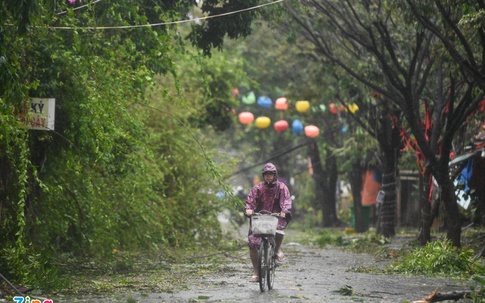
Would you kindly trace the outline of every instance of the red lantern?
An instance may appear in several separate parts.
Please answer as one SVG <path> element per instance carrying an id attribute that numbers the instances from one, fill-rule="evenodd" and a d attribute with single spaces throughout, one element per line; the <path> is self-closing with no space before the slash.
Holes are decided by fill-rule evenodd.
<path id="1" fill-rule="evenodd" d="M 274 129 L 278 132 L 283 132 L 288 129 L 289 125 L 287 121 L 283 120 L 280 120 L 274 123 Z"/>
<path id="2" fill-rule="evenodd" d="M 305 126 L 304 131 L 306 136 L 312 138 L 317 137 L 319 135 L 319 131 L 320 132 L 318 127 L 313 125 L 307 125 L 309 126 Z"/>
<path id="3" fill-rule="evenodd" d="M 479 108 L 481 112 L 485 111 L 485 99 L 483 99 L 479 106 Z"/>
<path id="4" fill-rule="evenodd" d="M 240 123 L 246 125 L 247 125 L 253 122 L 254 120 L 254 115 L 252 113 L 248 112 L 241 112 L 238 117 Z"/>
<path id="5" fill-rule="evenodd" d="M 338 113 L 338 109 L 336 105 L 333 103 L 332 103 L 328 106 L 330 107 L 330 111 L 332 114 L 336 114 Z"/>
<path id="6" fill-rule="evenodd" d="M 286 98 L 282 97 L 280 98 L 278 98 L 275 102 L 275 108 L 278 110 L 287 110 L 288 106 L 288 103 Z"/>

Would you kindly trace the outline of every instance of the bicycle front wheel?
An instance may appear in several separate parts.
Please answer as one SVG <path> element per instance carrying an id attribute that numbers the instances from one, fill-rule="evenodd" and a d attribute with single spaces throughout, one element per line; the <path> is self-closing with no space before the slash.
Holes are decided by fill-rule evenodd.
<path id="1" fill-rule="evenodd" d="M 260 245 L 258 256 L 258 262 L 259 280 L 259 284 L 261 292 L 265 292 L 266 291 L 267 283 L 267 263 L 268 257 L 267 259 L 268 253 L 268 244 L 267 240 L 263 238 Z"/>
<path id="2" fill-rule="evenodd" d="M 273 289 L 275 274 L 276 262 L 275 258 L 276 258 L 274 245 L 270 244 L 268 249 L 267 260 L 267 282 L 268 288 L 269 290 Z"/>

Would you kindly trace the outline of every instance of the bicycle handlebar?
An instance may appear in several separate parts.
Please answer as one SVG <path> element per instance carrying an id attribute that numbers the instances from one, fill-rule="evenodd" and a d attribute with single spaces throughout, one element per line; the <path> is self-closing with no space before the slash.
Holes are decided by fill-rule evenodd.
<path id="1" fill-rule="evenodd" d="M 265 215 L 269 215 L 277 217 L 280 217 L 281 215 L 281 213 L 272 213 L 268 211 L 263 210 L 259 212 L 255 212 L 250 216 L 254 216 L 257 215 L 255 216 Z"/>

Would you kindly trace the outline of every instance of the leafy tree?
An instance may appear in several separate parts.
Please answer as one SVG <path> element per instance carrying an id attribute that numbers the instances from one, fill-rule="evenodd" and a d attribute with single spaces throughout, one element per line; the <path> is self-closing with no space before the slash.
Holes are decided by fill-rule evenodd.
<path id="1" fill-rule="evenodd" d="M 226 34 L 232 39 L 248 36 L 251 32 L 251 23 L 257 14 L 255 10 L 249 10 L 242 14 L 232 14 L 235 12 L 246 10 L 257 5 L 260 1 L 256 0 L 239 1 L 237 0 L 208 0 L 202 2 L 201 10 L 209 19 L 201 24 L 194 24 L 191 32 L 188 38 L 192 43 L 203 51 L 205 55 L 210 55 L 214 48 L 221 50 L 224 42 L 224 38 Z M 211 17 L 221 15 L 221 17 L 213 18 Z"/>
<path id="2" fill-rule="evenodd" d="M 485 7 L 484 3 L 480 1 L 442 3 L 441 1 L 429 1 L 424 2 L 414 1 L 406 1 L 416 18 L 422 26 L 432 32 L 442 43 L 443 50 L 447 52 L 456 65 L 453 69 L 453 74 L 460 75 L 457 79 L 466 82 L 470 89 L 470 93 L 467 98 L 456 105 L 453 115 L 457 117 L 451 128 L 463 135 L 455 140 L 456 152 L 463 153 L 471 138 L 476 133 L 483 121 L 483 115 L 478 112 L 483 111 L 482 93 L 485 85 L 483 69 L 484 64 L 483 51 L 485 46 L 483 36 L 484 30 L 481 12 Z M 477 196 L 477 218 L 481 218 L 485 212 L 485 196 L 483 192 Z M 480 106 L 482 110 L 477 111 Z"/>
<path id="3" fill-rule="evenodd" d="M 35 276 L 54 272 L 52 261 L 61 255 L 95 258 L 105 256 L 114 248 L 127 250 L 165 245 L 182 245 L 218 235 L 214 212 L 217 206 L 211 203 L 208 187 L 213 186 L 211 178 L 222 179 L 208 152 L 200 154 L 202 143 L 194 144 L 196 129 L 189 127 L 179 107 L 174 107 L 171 114 L 153 124 L 147 123 L 146 89 L 155 82 L 155 74 L 177 74 L 172 55 L 185 51 L 183 41 L 172 26 L 147 26 L 181 19 L 194 5 L 194 1 L 147 1 L 130 0 L 115 3 L 95 2 L 86 5 L 64 2 L 23 1 L 20 6 L 10 0 L 0 8 L 0 66 L 0 160 L 0 222 L 2 229 L 0 236 L 0 267 L 8 278 L 29 284 L 54 282 L 55 273 L 47 277 Z M 56 97 L 56 127 L 50 132 L 28 131 L 18 118 L 23 114 L 24 100 L 30 97 Z M 209 95 L 222 104 L 225 95 L 215 85 Z M 191 100 L 178 99 L 171 105 L 189 109 Z M 227 115 L 224 111 L 217 126 L 226 127 Z M 157 99 L 153 102 L 168 102 Z"/>
<path id="4" fill-rule="evenodd" d="M 432 32 L 416 26 L 409 8 L 403 5 L 381 1 L 370 3 L 365 2 L 305 1 L 300 5 L 293 3 L 284 4 L 299 25 L 301 35 L 314 46 L 313 50 L 316 55 L 332 62 L 359 81 L 380 94 L 380 101 L 388 106 L 378 108 L 385 115 L 392 115 L 396 110 L 401 112 L 423 156 L 422 161 L 426 163 L 426 170 L 430 171 L 442 187 L 449 221 L 448 234 L 454 245 L 460 245 L 460 230 L 457 205 L 448 171 L 449 154 L 453 136 L 457 130 L 452 125 L 461 125 L 467 115 L 459 114 L 454 110 L 444 111 L 446 106 L 459 109 L 469 109 L 469 114 L 476 106 L 476 101 L 470 102 L 470 98 L 478 97 L 482 94 L 472 94 L 473 86 L 452 79 L 447 57 L 439 52 L 433 52 L 433 48 L 439 48 L 436 37 Z M 383 227 L 383 234 L 387 236 L 394 235 L 392 220 L 382 219 L 383 223 L 390 222 Z M 385 211 L 386 207 L 396 209 L 391 197 L 386 197 L 382 213 L 392 215 L 392 211 Z M 435 87 L 427 80 L 431 78 L 443 80 Z M 425 120 L 437 122 L 432 124 L 432 129 L 426 127 Z M 426 106 L 419 106 L 424 101 Z M 393 180 L 384 180 L 385 183 Z M 457 104 L 453 102 L 458 98 Z"/>

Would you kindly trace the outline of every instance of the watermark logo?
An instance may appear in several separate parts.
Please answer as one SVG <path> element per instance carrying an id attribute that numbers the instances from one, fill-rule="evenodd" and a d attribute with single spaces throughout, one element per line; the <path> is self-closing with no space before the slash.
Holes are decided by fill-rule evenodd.
<path id="1" fill-rule="evenodd" d="M 29 296 L 25 297 L 21 297 L 17 296 L 13 298 L 14 302 L 19 303 L 53 303 L 53 300 L 46 299 L 42 301 L 37 299 L 31 299 Z"/>

